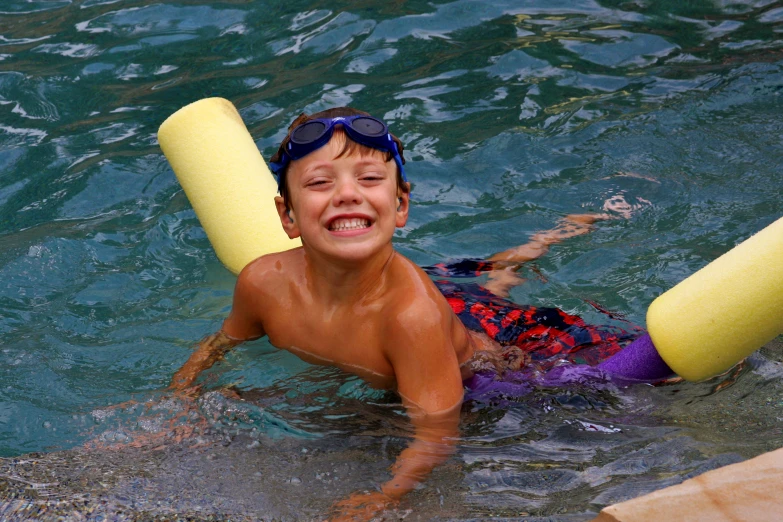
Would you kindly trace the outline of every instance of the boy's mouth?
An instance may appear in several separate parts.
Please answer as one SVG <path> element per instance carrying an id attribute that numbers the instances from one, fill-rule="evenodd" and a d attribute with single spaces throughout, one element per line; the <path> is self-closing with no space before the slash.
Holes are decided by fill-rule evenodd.
<path id="1" fill-rule="evenodd" d="M 369 227 L 370 223 L 369 219 L 363 218 L 337 218 L 330 223 L 328 227 L 330 231 L 346 231 L 363 229 Z"/>

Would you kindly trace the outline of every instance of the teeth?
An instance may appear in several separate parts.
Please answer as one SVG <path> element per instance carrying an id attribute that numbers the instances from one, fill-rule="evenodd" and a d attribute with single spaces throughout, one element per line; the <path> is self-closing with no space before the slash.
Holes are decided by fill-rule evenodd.
<path id="1" fill-rule="evenodd" d="M 338 219 L 334 221 L 330 224 L 330 230 L 335 231 L 341 231 L 358 229 L 365 228 L 369 227 L 369 222 L 367 219 L 357 218 L 352 218 L 350 219 Z"/>

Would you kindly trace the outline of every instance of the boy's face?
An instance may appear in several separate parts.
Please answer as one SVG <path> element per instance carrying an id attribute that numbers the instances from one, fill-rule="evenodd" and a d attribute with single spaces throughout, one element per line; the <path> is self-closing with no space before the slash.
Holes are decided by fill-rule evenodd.
<path id="1" fill-rule="evenodd" d="M 397 188 L 397 168 L 394 161 L 385 161 L 385 154 L 379 150 L 365 156 L 358 153 L 336 157 L 342 150 L 346 135 L 336 131 L 331 140 L 321 148 L 290 164 L 287 175 L 291 208 L 289 213 L 280 197 L 276 198 L 277 209 L 284 228 L 290 238 L 301 237 L 305 246 L 329 257 L 346 261 L 362 261 L 390 245 L 395 228 L 405 226 L 408 214 L 408 195 Z"/>

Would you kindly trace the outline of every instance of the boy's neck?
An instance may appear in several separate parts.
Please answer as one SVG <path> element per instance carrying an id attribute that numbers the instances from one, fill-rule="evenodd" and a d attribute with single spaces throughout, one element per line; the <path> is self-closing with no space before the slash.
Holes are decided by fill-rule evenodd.
<path id="1" fill-rule="evenodd" d="M 326 304 L 338 304 L 355 303 L 370 297 L 385 286 L 385 273 L 395 254 L 394 248 L 390 244 L 368 259 L 354 262 L 327 258 L 304 248 L 305 262 L 305 267 L 308 283 L 314 293 Z"/>

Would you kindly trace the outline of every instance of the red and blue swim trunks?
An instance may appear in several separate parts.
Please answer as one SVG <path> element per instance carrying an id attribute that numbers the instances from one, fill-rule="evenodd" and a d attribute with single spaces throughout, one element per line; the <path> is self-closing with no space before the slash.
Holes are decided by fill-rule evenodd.
<path id="1" fill-rule="evenodd" d="M 582 318 L 555 308 L 520 305 L 497 296 L 473 282 L 463 283 L 441 278 L 456 278 L 477 277 L 497 267 L 491 261 L 465 259 L 451 263 L 443 263 L 423 268 L 430 276 L 434 276 L 434 282 L 446 299 L 455 313 L 467 328 L 480 332 L 484 332 L 502 346 L 516 346 L 529 355 L 532 363 L 545 367 L 562 360 L 593 366 L 621 350 L 623 346 L 644 332 L 641 328 L 631 325 L 629 332 L 617 326 L 586 324 Z"/>

